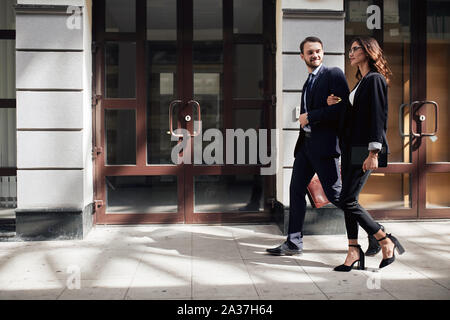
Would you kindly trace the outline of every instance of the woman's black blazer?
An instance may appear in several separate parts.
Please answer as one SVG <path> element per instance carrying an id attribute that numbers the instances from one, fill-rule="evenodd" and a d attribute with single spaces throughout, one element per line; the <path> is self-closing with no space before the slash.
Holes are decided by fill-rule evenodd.
<path id="1" fill-rule="evenodd" d="M 341 135 L 340 139 L 342 147 L 363 146 L 367 146 L 371 142 L 380 142 L 389 154 L 389 150 L 386 136 L 388 113 L 388 93 L 386 79 L 379 72 L 370 71 L 367 75 L 360 80 L 358 89 L 355 93 L 353 106 L 349 102 L 346 111 L 342 113 L 343 117 L 340 124 L 341 129 L 340 131 Z"/>

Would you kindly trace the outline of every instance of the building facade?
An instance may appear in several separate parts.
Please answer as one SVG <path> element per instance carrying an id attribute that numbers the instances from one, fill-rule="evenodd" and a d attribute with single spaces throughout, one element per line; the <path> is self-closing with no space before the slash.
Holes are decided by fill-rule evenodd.
<path id="1" fill-rule="evenodd" d="M 351 89 L 356 83 L 355 70 L 348 63 L 347 53 L 354 35 L 370 35 L 379 40 L 394 74 L 389 90 L 388 138 L 391 151 L 388 167 L 379 169 L 372 174 L 359 199 L 376 219 L 409 219 L 450 218 L 450 159 L 448 133 L 450 99 L 450 1 L 379 0 L 158 0 L 9 0 L 1 2 L 0 27 L 0 214 L 14 219 L 17 236 L 27 239 L 83 238 L 95 224 L 191 223 L 253 223 L 277 221 L 285 232 L 294 147 L 299 129 L 297 118 L 302 86 L 308 74 L 300 56 L 299 44 L 308 35 L 318 36 L 324 43 L 324 65 L 340 67 L 345 73 Z M 342 213 L 331 205 L 318 209 L 308 208 L 307 224 L 313 232 L 327 229 L 332 232 L 343 226 Z M 239 128 L 246 134 L 239 146 Z M 270 174 L 262 174 L 261 168 L 272 169 Z M 186 160 L 178 164 L 177 154 Z"/>

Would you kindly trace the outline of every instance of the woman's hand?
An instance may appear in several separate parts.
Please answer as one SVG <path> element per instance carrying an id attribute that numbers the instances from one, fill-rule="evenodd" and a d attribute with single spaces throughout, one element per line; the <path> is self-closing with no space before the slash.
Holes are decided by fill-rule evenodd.
<path id="1" fill-rule="evenodd" d="M 378 168 L 378 155 L 377 153 L 369 152 L 369 154 L 367 158 L 365 160 L 363 164 L 362 168 L 364 172 L 368 170 L 374 170 Z"/>
<path id="2" fill-rule="evenodd" d="M 332 95 L 328 96 L 327 100 L 327 104 L 330 106 L 338 103 L 342 100 L 340 97 L 334 96 L 334 94 L 330 94 Z"/>

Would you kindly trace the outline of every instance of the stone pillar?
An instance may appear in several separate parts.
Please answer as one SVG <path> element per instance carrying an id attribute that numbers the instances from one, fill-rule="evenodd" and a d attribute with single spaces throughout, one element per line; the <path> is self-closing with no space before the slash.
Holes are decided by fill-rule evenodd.
<path id="1" fill-rule="evenodd" d="M 91 0 L 19 0 L 16 9 L 16 77 L 17 101 L 17 174 L 18 206 L 16 212 L 16 235 L 25 239 L 81 239 L 89 232 L 93 223 L 93 181 L 92 136 L 91 87 L 92 80 L 91 27 Z"/>
<path id="2" fill-rule="evenodd" d="M 278 100 L 277 117 L 278 121 L 277 127 L 283 129 L 280 144 L 283 148 L 278 151 L 281 155 L 282 173 L 278 175 L 277 179 L 278 190 L 282 189 L 282 193 L 278 195 L 285 207 L 289 207 L 289 187 L 294 159 L 293 152 L 299 131 L 299 124 L 296 115 L 296 107 L 300 106 L 301 92 L 302 87 L 307 77 L 307 69 L 300 57 L 300 51 L 299 46 L 302 40 L 308 36 L 317 36 L 322 40 L 324 47 L 324 64 L 330 67 L 340 67 L 344 72 L 345 58 L 345 17 L 343 0 L 281 0 L 281 5 L 278 13 L 280 21 L 277 25 L 277 36 L 280 49 L 277 67 Z M 308 204 L 304 234 L 324 234 L 345 233 L 345 228 L 343 221 L 343 213 L 332 205 L 318 209 L 314 209 Z M 280 228 L 286 233 L 288 224 L 288 213 L 286 209 Z M 334 223 L 332 217 L 336 218 Z"/>

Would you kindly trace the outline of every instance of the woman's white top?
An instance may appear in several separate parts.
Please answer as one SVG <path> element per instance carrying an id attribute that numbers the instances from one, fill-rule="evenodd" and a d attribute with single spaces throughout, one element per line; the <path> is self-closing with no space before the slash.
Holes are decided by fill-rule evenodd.
<path id="1" fill-rule="evenodd" d="M 361 82 L 360 80 L 357 85 L 352 91 L 349 95 L 349 100 L 352 106 L 353 106 L 354 101 L 354 97 L 357 90 Z"/>

